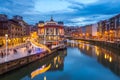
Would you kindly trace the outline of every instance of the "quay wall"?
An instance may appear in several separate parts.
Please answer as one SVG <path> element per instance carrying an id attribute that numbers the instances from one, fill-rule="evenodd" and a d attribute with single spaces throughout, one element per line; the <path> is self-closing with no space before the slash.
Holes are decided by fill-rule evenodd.
<path id="1" fill-rule="evenodd" d="M 46 57 L 50 55 L 60 49 L 59 48 L 59 47 L 52 49 L 50 54 L 49 52 L 48 54 L 48 51 L 43 51 L 45 52 L 38 53 L 31 55 L 21 58 L 7 62 L 3 63 L 0 64 L 0 75 L 1 75 L 8 72 L 21 67 L 31 63 L 35 61 L 39 60 Z"/>
<path id="2" fill-rule="evenodd" d="M 91 44 L 95 44 L 96 45 L 109 47 L 115 49 L 119 49 L 120 51 L 120 43 L 115 42 L 117 43 L 113 42 L 115 43 L 103 41 L 95 40 L 86 39 L 74 38 L 70 39 L 73 40 L 80 40 L 90 42 Z"/>

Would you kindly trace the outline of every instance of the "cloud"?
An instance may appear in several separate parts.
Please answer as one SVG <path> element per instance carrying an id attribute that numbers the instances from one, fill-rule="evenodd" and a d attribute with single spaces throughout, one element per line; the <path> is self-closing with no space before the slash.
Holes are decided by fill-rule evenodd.
<path id="1" fill-rule="evenodd" d="M 12 11 L 8 9 L 3 7 L 4 8 L 0 7 L 0 9 L 1 13 L 8 12 L 8 13 Z"/>
<path id="2" fill-rule="evenodd" d="M 100 0 L 66 0 L 71 3 L 71 2 L 74 3 L 74 2 L 84 4 L 91 4 L 96 2 Z"/>
<path id="3" fill-rule="evenodd" d="M 69 15 L 73 14 L 72 15 L 73 17 L 72 21 L 75 22 L 76 20 L 77 25 L 80 24 L 82 25 L 89 24 L 97 22 L 101 20 L 107 19 L 115 15 L 120 13 L 120 8 L 119 10 L 120 6 L 120 1 L 114 0 L 116 1 L 112 1 L 106 0 L 104 1 L 100 0 L 102 1 L 97 1 L 97 3 L 85 5 L 86 4 L 72 2 L 72 3 L 74 6 L 71 5 L 69 8 L 73 9 L 75 11 Z M 82 20 L 81 18 L 82 16 Z M 78 6 L 75 6 L 76 5 Z M 84 19 L 86 20 L 83 20 Z"/>
<path id="4" fill-rule="evenodd" d="M 7 12 L 11 15 L 17 14 L 21 14 L 25 11 L 33 8 L 34 7 L 33 3 L 34 5 L 33 0 L 0 0 L 0 6 L 1 4 L 0 8 L 6 9 L 10 12 Z M 8 11 L 4 11 L 2 10 L 0 11 L 5 13 Z M 30 1 L 30 2 L 29 3 L 29 1 Z"/>
<path id="5" fill-rule="evenodd" d="M 68 2 L 61 0 L 44 0 L 46 1 L 42 0 L 36 0 L 35 5 L 35 7 L 34 7 L 36 11 L 43 12 L 44 13 L 54 11 L 58 11 L 66 9 L 65 10 L 69 9 L 67 8 L 70 4 Z"/>
<path id="6" fill-rule="evenodd" d="M 73 6 L 69 8 L 71 8 L 75 10 L 76 12 L 75 11 L 76 14 L 75 15 L 79 14 L 80 15 L 89 15 L 93 14 L 91 15 L 96 14 L 116 14 L 120 12 L 120 8 L 119 10 L 120 6 L 120 1 L 118 1 L 114 2 L 114 3 L 109 1 L 109 2 L 104 1 L 106 2 L 103 1 L 103 3 L 102 0 L 101 1 L 101 2 L 96 3 L 87 5 L 79 4 L 77 2 L 76 5 L 81 5 L 79 6 L 83 5 L 83 8 L 82 8 L 78 6 Z M 75 3 L 73 3 L 74 5 L 75 5 Z M 118 3 L 117 4 L 117 2 L 118 2 Z M 113 5 L 114 5 L 114 6 L 113 7 Z"/>
<path id="7" fill-rule="evenodd" d="M 55 20 L 60 21 L 64 21 L 65 25 L 84 25 L 93 23 L 97 22 L 101 20 L 107 19 L 115 15 L 120 13 L 120 0 L 0 0 L 0 13 L 5 14 L 6 14 L 11 17 L 12 16 L 16 15 L 20 15 L 24 17 L 24 21 L 25 20 L 30 24 L 34 24 L 38 22 L 40 20 L 45 20 L 45 21 L 49 20 L 51 15 L 53 16 Z"/>
<path id="8" fill-rule="evenodd" d="M 97 23 L 98 21 L 108 19 L 108 18 L 114 16 L 112 15 L 95 15 L 91 16 L 79 17 L 71 19 L 71 22 L 77 23 L 75 24 L 79 26 L 84 26 L 84 25 Z"/>

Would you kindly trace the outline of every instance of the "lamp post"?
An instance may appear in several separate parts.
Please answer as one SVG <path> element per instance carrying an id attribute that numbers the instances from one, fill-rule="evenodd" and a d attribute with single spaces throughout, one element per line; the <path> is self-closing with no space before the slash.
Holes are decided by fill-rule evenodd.
<path id="1" fill-rule="evenodd" d="M 46 30 L 44 28 L 44 46 L 46 43 Z"/>
<path id="2" fill-rule="evenodd" d="M 46 44 L 46 35 L 44 33 L 44 44 Z"/>
<path id="3" fill-rule="evenodd" d="M 7 41 L 8 37 L 8 34 L 5 34 L 6 42 L 6 54 L 4 55 L 6 55 L 5 59 L 5 63 L 7 60 L 7 54 L 8 50 L 7 52 L 8 45 Z"/>

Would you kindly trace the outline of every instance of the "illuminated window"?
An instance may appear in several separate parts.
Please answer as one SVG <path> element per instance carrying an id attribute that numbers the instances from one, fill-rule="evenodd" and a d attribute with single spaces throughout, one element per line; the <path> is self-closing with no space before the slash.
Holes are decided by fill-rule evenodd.
<path id="1" fill-rule="evenodd" d="M 41 29 L 41 34 L 44 34 L 44 29 Z"/>

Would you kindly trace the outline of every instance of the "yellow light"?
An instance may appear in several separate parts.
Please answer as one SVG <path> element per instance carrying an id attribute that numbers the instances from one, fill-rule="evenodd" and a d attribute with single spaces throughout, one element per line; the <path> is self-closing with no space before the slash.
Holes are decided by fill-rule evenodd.
<path id="1" fill-rule="evenodd" d="M 58 56 L 58 61 L 60 64 L 60 56 Z"/>
<path id="2" fill-rule="evenodd" d="M 79 48 L 81 48 L 81 45 L 79 43 Z"/>
<path id="3" fill-rule="evenodd" d="M 12 40 L 8 39 L 8 43 L 9 42 Z"/>
<path id="4" fill-rule="evenodd" d="M 106 30 L 105 32 L 106 36 L 108 33 Z"/>
<path id="5" fill-rule="evenodd" d="M 107 60 L 109 57 L 109 55 L 107 55 Z"/>
<path id="6" fill-rule="evenodd" d="M 56 68 L 58 68 L 58 64 L 56 64 Z"/>
<path id="7" fill-rule="evenodd" d="M 38 27 L 44 27 L 44 24 L 38 24 Z"/>
<path id="8" fill-rule="evenodd" d="M 89 35 L 89 33 L 86 33 L 87 38 Z"/>
<path id="9" fill-rule="evenodd" d="M 44 80 L 47 80 L 46 77 L 47 76 L 44 76 Z"/>
<path id="10" fill-rule="evenodd" d="M 57 57 L 55 57 L 54 60 L 54 64 L 56 64 Z"/>
<path id="11" fill-rule="evenodd" d="M 8 37 L 8 34 L 5 34 L 6 37 Z"/>
<path id="12" fill-rule="evenodd" d="M 24 41 L 27 39 L 23 38 L 23 42 Z"/>
<path id="13" fill-rule="evenodd" d="M 112 62 L 112 57 L 110 57 L 109 60 L 109 62 Z"/>
<path id="14" fill-rule="evenodd" d="M 37 38 L 38 37 L 37 32 L 33 32 L 32 34 L 31 32 L 31 37 L 33 38 Z"/>
<path id="15" fill-rule="evenodd" d="M 44 29 L 41 29 L 41 33 L 44 34 Z"/>
<path id="16" fill-rule="evenodd" d="M 39 74 L 45 73 L 46 71 L 50 69 L 51 65 L 50 63 L 47 67 L 44 67 L 36 70 L 31 73 L 31 78 L 33 78 Z"/>
<path id="17" fill-rule="evenodd" d="M 97 56 L 99 56 L 99 52 L 96 52 Z"/>
<path id="18" fill-rule="evenodd" d="M 42 44 L 40 44 L 31 39 L 32 40 L 30 40 L 32 44 L 39 47 L 43 47 L 43 48 L 48 50 L 50 54 L 51 52 L 51 51 L 46 45 Z"/>
<path id="19" fill-rule="evenodd" d="M 50 41 L 51 39 L 50 35 L 49 37 L 48 37 Z"/>
<path id="20" fill-rule="evenodd" d="M 95 51 L 97 56 L 99 56 L 99 51 L 97 46 L 95 46 Z"/>
<path id="21" fill-rule="evenodd" d="M 113 31 L 111 30 L 108 32 L 113 33 Z"/>
<path id="22" fill-rule="evenodd" d="M 87 51 L 88 51 L 90 47 L 87 45 Z"/>
<path id="23" fill-rule="evenodd" d="M 83 50 L 85 47 L 83 43 L 82 48 Z"/>
<path id="24" fill-rule="evenodd" d="M 104 57 L 106 60 L 107 56 L 106 53 Z"/>

